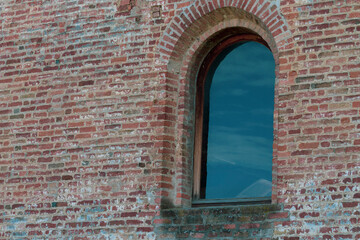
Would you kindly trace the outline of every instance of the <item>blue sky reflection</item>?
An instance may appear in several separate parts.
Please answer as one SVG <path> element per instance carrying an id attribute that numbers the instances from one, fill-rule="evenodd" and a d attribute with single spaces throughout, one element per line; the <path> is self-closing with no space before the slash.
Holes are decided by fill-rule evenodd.
<path id="1" fill-rule="evenodd" d="M 264 45 L 254 42 L 247 42 L 235 48 L 225 57 L 216 70 L 214 74 L 210 91 L 210 107 L 207 166 L 207 179 L 206 198 L 211 199 L 215 198 L 256 197 L 271 196 L 271 187 L 273 128 L 273 111 L 274 99 L 275 65 L 272 54 Z"/>

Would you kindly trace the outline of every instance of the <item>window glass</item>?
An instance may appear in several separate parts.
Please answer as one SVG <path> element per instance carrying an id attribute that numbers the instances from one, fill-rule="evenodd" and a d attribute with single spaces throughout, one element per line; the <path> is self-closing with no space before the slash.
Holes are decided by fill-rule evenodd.
<path id="1" fill-rule="evenodd" d="M 227 49 L 225 56 L 220 55 L 211 68 L 207 77 L 207 84 L 211 84 L 208 93 L 209 115 L 207 147 L 207 162 L 206 199 L 229 198 L 246 198 L 271 197 L 272 166 L 273 122 L 274 89 L 275 75 L 275 65 L 272 53 L 268 48 L 258 42 L 244 42 L 231 47 L 231 50 Z"/>

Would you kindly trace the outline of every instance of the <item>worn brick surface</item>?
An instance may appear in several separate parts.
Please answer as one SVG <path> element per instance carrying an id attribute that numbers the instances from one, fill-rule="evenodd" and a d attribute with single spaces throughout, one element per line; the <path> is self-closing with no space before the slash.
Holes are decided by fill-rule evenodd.
<path id="1" fill-rule="evenodd" d="M 360 118 L 359 114 L 360 104 L 360 0 L 61 0 L 2 0 L 0 7 L 0 239 L 210 239 L 360 239 L 360 158 Z M 193 127 L 194 123 L 194 85 L 198 65 L 204 53 L 213 46 L 207 40 L 213 35 L 231 27 L 242 27 L 254 30 L 268 42 L 277 65 L 276 74 L 274 125 L 273 192 L 272 205 L 191 208 Z"/>

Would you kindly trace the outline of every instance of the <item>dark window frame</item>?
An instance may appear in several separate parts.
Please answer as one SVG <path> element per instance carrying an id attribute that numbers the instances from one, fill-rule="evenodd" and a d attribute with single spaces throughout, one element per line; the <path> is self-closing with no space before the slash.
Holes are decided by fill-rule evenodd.
<path id="1" fill-rule="evenodd" d="M 198 72 L 196 87 L 195 129 L 194 146 L 194 153 L 193 158 L 194 162 L 193 167 L 193 189 L 192 206 L 216 206 L 227 205 L 250 204 L 271 204 L 271 197 L 262 198 L 242 199 L 237 198 L 231 199 L 205 199 L 207 170 L 207 142 L 209 115 L 208 111 L 205 111 L 205 105 L 209 103 L 209 99 L 207 96 L 210 90 L 211 83 L 207 82 L 207 77 L 210 73 L 212 67 L 215 62 L 221 54 L 225 55 L 231 47 L 244 42 L 254 41 L 264 45 L 271 51 L 269 45 L 258 35 L 252 33 L 238 34 L 229 37 L 217 44 L 207 55 L 203 61 Z"/>

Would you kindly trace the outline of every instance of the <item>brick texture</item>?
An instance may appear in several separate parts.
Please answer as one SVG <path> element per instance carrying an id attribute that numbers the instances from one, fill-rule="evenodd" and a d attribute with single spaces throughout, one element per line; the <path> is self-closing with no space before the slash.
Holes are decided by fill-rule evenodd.
<path id="1" fill-rule="evenodd" d="M 358 0 L 70 0 L 7 0 L 0 3 L 0 239 L 243 239 L 360 239 L 360 139 L 360 40 L 360 5 Z M 249 29 L 259 34 L 270 45 L 276 64 L 276 78 L 274 124 L 273 188 L 272 204 L 255 206 L 191 207 L 195 79 L 203 54 L 214 46 L 208 40 L 227 29 L 237 27 Z"/>

